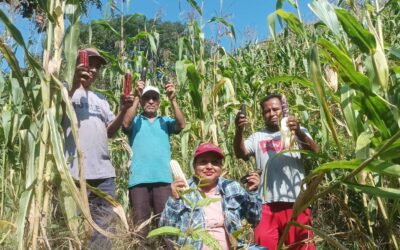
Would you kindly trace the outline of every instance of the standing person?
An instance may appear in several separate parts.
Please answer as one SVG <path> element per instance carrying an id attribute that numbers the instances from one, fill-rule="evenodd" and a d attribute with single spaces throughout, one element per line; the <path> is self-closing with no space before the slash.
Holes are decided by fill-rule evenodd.
<path id="1" fill-rule="evenodd" d="M 139 225 L 151 217 L 151 210 L 155 216 L 163 211 L 165 203 L 171 193 L 172 174 L 169 166 L 171 154 L 169 136 L 180 132 L 185 126 L 185 121 L 176 99 L 176 90 L 174 84 L 171 82 L 166 83 L 165 90 L 176 118 L 156 115 L 160 104 L 160 92 L 158 88 L 153 86 L 148 86 L 144 87 L 144 81 L 138 81 L 137 84 L 133 104 L 126 114 L 123 120 L 123 129 L 128 135 L 133 152 L 128 185 L 129 187 L 129 197 L 133 213 L 134 224 Z M 145 237 L 149 229 L 148 225 L 140 232 L 140 236 Z M 139 102 L 143 110 L 142 114 L 136 115 Z"/>
<path id="2" fill-rule="evenodd" d="M 251 156 L 255 156 L 256 160 L 257 168 L 263 170 L 263 176 L 267 176 L 265 185 L 262 177 L 261 187 L 267 186 L 267 190 L 259 189 L 263 195 L 263 209 L 261 221 L 255 230 L 255 243 L 265 246 L 272 250 L 276 249 L 280 237 L 287 223 L 291 219 L 293 205 L 300 192 L 301 182 L 304 177 L 304 169 L 300 153 L 296 152 L 290 152 L 276 156 L 279 152 L 283 150 L 283 144 L 281 139 L 280 124 L 283 112 L 282 104 L 282 95 L 275 94 L 264 97 L 260 102 L 262 114 L 265 124 L 264 129 L 251 135 L 248 139 L 243 140 L 243 131 L 247 120 L 245 116 L 239 112 L 235 120 L 236 130 L 234 141 L 234 145 L 235 155 L 239 158 L 246 160 Z M 306 129 L 300 126 L 299 121 L 293 116 L 289 116 L 287 120 L 287 124 L 289 128 L 296 137 L 296 141 L 300 149 L 309 150 L 315 152 L 319 152 L 319 147 L 313 140 Z M 312 240 L 312 231 L 307 230 L 292 226 L 285 241 L 286 246 L 294 244 L 290 249 L 315 249 L 313 242 L 299 243 L 299 242 L 307 239 Z M 305 225 L 311 225 L 311 220 L 310 209 L 308 208 L 297 217 L 298 222 Z"/>
<path id="3" fill-rule="evenodd" d="M 116 198 L 115 181 L 116 174 L 111 162 L 108 147 L 108 138 L 112 137 L 121 125 L 124 116 L 127 110 L 132 104 L 133 100 L 133 96 L 121 98 L 121 103 L 120 112 L 115 116 L 111 110 L 109 104 L 104 96 L 90 90 L 91 85 L 93 84 L 101 67 L 106 64 L 106 60 L 93 48 L 87 48 L 80 51 L 84 51 L 88 54 L 89 62 L 88 68 L 79 63 L 79 55 L 78 57 L 72 87 L 69 94 L 78 122 L 78 128 L 79 140 L 83 155 L 84 176 L 88 184 Z M 91 214 L 95 222 L 102 228 L 109 231 L 110 222 L 114 216 L 112 216 L 112 207 L 108 202 L 90 192 L 88 197 Z M 70 121 L 66 115 L 64 115 L 62 125 L 63 125 L 65 140 L 65 154 L 67 159 L 73 158 L 69 165 L 70 172 L 74 179 L 79 180 L 79 169 L 75 142 L 72 134 Z M 96 231 L 93 234 L 89 247 L 92 249 L 111 249 L 111 241 Z"/>
<path id="4" fill-rule="evenodd" d="M 196 176 L 188 180 L 189 188 L 197 191 L 185 195 L 186 200 L 182 199 L 177 191 L 186 187 L 185 181 L 177 177 L 171 185 L 172 191 L 172 195 L 168 200 L 160 220 L 160 226 L 170 226 L 178 228 L 185 233 L 188 229 L 204 228 L 217 240 L 221 248 L 225 250 L 232 249 L 236 249 L 230 240 L 228 235 L 233 233 L 242 229 L 242 220 L 246 219 L 250 224 L 255 225 L 259 222 L 261 214 L 261 200 L 257 192 L 258 186 L 260 182 L 260 176 L 256 173 L 251 173 L 247 179 L 246 190 L 237 182 L 221 177 L 224 155 L 221 149 L 212 143 L 199 144 L 194 154 L 193 166 Z M 177 243 L 181 247 L 185 244 L 192 244 L 196 250 L 204 250 L 211 249 L 204 244 L 202 240 L 195 240 L 191 238 L 179 237 Z M 192 214 L 192 208 L 184 201 L 189 200 L 192 204 L 196 204 L 201 198 L 199 191 L 203 192 L 206 197 L 221 199 L 206 206 L 194 209 Z M 236 247 L 243 247 L 243 242 L 239 239 Z M 264 249 L 262 248 L 248 248 L 251 249 Z"/>

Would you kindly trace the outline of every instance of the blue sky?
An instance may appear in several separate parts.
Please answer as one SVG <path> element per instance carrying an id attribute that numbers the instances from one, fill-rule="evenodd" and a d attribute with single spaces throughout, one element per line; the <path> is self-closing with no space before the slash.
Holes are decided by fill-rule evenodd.
<path id="1" fill-rule="evenodd" d="M 204 26 L 203 30 L 207 39 L 214 40 L 217 36 L 217 25 L 206 22 L 214 16 L 224 17 L 226 20 L 234 25 L 237 38 L 235 42 L 226 37 L 221 39 L 219 43 L 229 51 L 233 48 L 237 48 L 244 44 L 248 40 L 254 41 L 255 40 L 261 41 L 266 39 L 269 35 L 267 23 L 267 19 L 268 15 L 275 11 L 276 0 L 203 0 L 205 1 L 196 0 L 199 5 L 203 7 L 203 13 L 202 22 Z M 143 14 L 149 19 L 159 16 L 164 21 L 176 21 L 184 23 L 192 10 L 186 0 L 124 0 L 124 14 L 130 14 L 139 13 Z M 41 35 L 37 35 L 33 25 L 29 20 L 23 19 L 18 15 L 14 15 L 12 18 L 15 24 L 22 32 L 27 45 L 29 38 L 32 45 L 30 46 L 31 52 L 36 52 L 40 51 L 41 43 L 45 36 Z M 83 23 L 88 23 L 92 20 L 101 19 L 107 19 L 111 18 L 110 6 L 110 0 L 103 0 L 103 6 L 102 10 L 95 9 L 95 6 L 91 6 L 87 16 L 82 17 Z M 312 14 L 307 5 L 312 0 L 298 0 L 299 5 L 303 20 L 311 23 L 316 17 Z M 286 0 L 283 9 L 295 12 L 295 9 Z M 17 50 L 17 57 L 22 65 L 23 63 L 21 49 Z M 4 33 L 4 27 L 0 21 L 0 34 Z M 112 1 L 111 2 L 116 2 L 119 8 L 123 0 Z M 0 4 L 2 10 L 7 12 L 4 4 Z"/>
<path id="2" fill-rule="evenodd" d="M 276 0 L 205 0 L 203 1 L 197 0 L 198 4 L 203 7 L 203 17 L 204 31 L 207 39 L 215 39 L 217 31 L 216 24 L 206 24 L 213 16 L 221 16 L 234 25 L 237 38 L 234 46 L 239 47 L 247 40 L 252 40 L 256 39 L 260 41 L 268 37 L 267 16 L 275 10 Z M 153 18 L 159 15 L 163 21 L 178 21 L 184 23 L 187 19 L 188 14 L 192 11 L 190 6 L 186 0 L 127 0 L 124 2 L 128 5 L 124 12 L 129 14 L 138 13 L 142 13 L 148 18 Z M 92 8 L 89 14 L 90 18 L 87 17 L 82 20 L 87 22 L 91 19 L 109 18 L 109 0 L 103 1 L 103 10 L 101 11 Z M 307 6 L 310 0 L 298 0 L 298 2 L 303 19 L 307 21 L 313 21 L 315 18 Z M 231 42 L 228 38 L 222 39 L 222 46 L 230 48 Z M 284 5 L 284 9 L 290 11 L 296 11 L 287 1 Z M 120 5 L 120 1 L 116 2 Z"/>

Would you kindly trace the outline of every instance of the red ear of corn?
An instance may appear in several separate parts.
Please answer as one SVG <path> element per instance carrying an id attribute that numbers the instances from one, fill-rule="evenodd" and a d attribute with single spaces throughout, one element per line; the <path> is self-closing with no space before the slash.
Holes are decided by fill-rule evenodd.
<path id="1" fill-rule="evenodd" d="M 132 77 L 130 73 L 126 73 L 124 77 L 124 89 L 123 87 L 124 96 L 129 96 L 131 92 L 131 83 Z"/>
<path id="2" fill-rule="evenodd" d="M 82 63 L 84 67 L 89 67 L 89 59 L 87 51 L 83 51 L 85 50 L 79 52 L 79 61 L 81 65 Z"/>

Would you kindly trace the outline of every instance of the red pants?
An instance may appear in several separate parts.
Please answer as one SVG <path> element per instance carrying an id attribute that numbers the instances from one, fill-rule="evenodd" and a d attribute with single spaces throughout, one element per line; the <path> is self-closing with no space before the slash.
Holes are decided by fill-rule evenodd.
<path id="1" fill-rule="evenodd" d="M 287 223 L 291 219 L 293 203 L 285 202 L 275 202 L 267 204 L 263 204 L 261 221 L 254 230 L 254 239 L 255 243 L 266 247 L 270 250 L 275 250 L 277 247 L 279 239 L 282 234 Z M 312 240 L 313 236 L 312 231 L 293 226 L 291 226 L 284 242 L 289 249 L 299 249 L 316 250 L 315 246 L 312 241 L 308 242 L 296 243 L 308 239 Z M 311 225 L 310 209 L 308 207 L 304 212 L 300 213 L 297 218 L 297 222 L 304 225 Z M 289 246 L 293 244 L 296 245 Z"/>

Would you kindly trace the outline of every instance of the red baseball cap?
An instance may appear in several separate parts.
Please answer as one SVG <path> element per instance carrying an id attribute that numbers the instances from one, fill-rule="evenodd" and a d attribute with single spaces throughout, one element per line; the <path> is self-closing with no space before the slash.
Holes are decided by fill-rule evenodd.
<path id="1" fill-rule="evenodd" d="M 224 158 L 224 155 L 221 149 L 217 146 L 211 143 L 203 143 L 198 146 L 194 154 L 194 158 L 195 158 L 200 155 L 206 153 L 211 152 L 215 153 L 221 157 L 222 158 Z"/>

